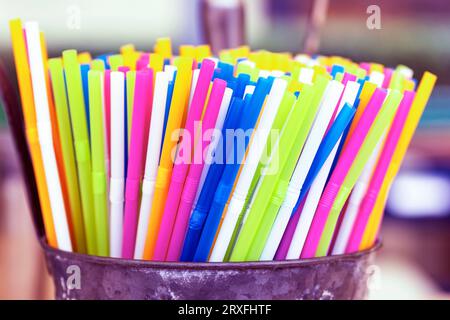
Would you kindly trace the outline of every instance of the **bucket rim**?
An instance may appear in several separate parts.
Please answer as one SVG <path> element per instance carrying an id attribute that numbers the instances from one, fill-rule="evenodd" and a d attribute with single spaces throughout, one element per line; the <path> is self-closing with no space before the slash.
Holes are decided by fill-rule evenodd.
<path id="1" fill-rule="evenodd" d="M 349 254 L 344 254 L 313 258 L 292 260 L 274 261 L 223 262 L 176 262 L 154 261 L 134 259 L 128 259 L 108 257 L 104 257 L 65 251 L 51 247 L 47 244 L 44 238 L 40 238 L 40 243 L 46 255 L 58 256 L 72 260 L 77 259 L 89 263 L 107 265 L 115 264 L 122 267 L 139 268 L 173 269 L 196 270 L 202 269 L 207 270 L 236 269 L 262 269 L 285 268 L 296 268 L 304 266 L 313 266 L 319 264 L 334 263 L 346 261 L 353 261 L 362 259 L 378 252 L 382 245 L 380 241 L 377 241 L 374 246 L 368 249 Z"/>

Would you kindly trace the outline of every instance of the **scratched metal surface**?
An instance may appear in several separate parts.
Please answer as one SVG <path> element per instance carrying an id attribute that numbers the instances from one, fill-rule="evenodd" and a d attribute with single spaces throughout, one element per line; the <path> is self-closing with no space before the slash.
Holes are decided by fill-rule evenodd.
<path id="1" fill-rule="evenodd" d="M 369 268 L 379 247 L 352 255 L 328 257 L 317 259 L 277 262 L 225 263 L 170 263 L 114 259 L 75 254 L 52 249 L 43 244 L 49 271 L 53 277 L 57 299 L 257 299 L 365 299 L 368 292 L 367 283 L 370 275 Z M 73 282 L 73 265 L 79 274 L 78 282 Z"/>

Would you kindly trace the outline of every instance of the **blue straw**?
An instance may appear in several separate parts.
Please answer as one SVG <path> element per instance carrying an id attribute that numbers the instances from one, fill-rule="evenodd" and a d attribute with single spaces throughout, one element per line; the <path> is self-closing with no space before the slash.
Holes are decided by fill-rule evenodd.
<path id="1" fill-rule="evenodd" d="M 227 154 L 227 163 L 219 183 L 201 235 L 197 249 L 193 260 L 199 262 L 207 260 L 215 235 L 221 219 L 224 208 L 231 192 L 242 161 L 243 154 L 237 152 L 237 147 L 234 143 L 234 152 L 231 154 Z M 254 91 L 253 95 L 247 95 L 244 100 L 244 105 L 243 114 L 240 120 L 238 128 L 242 129 L 245 133 L 248 129 L 254 128 L 266 96 L 270 89 L 270 82 L 268 79 L 260 78 Z M 246 136 L 245 143 L 245 149 L 247 148 L 249 141 Z"/>
<path id="2" fill-rule="evenodd" d="M 338 115 L 322 141 L 317 151 L 312 164 L 302 187 L 302 189 L 293 212 L 297 210 L 310 188 L 314 180 L 329 156 L 332 151 L 335 147 L 344 132 L 351 122 L 356 110 L 350 104 L 346 103 Z"/>
<path id="3" fill-rule="evenodd" d="M 82 64 L 81 66 L 80 64 L 81 77 L 82 81 L 83 95 L 85 107 L 85 111 L 87 124 L 88 133 L 90 136 L 90 123 L 89 100 L 88 79 L 88 73 L 90 69 L 90 65 L 88 64 Z"/>
<path id="4" fill-rule="evenodd" d="M 200 238 L 201 233 L 214 198 L 215 193 L 226 164 L 219 160 L 219 163 L 213 163 L 209 170 L 202 189 L 197 203 L 191 216 L 187 233 L 185 238 L 183 250 L 181 256 L 181 261 L 192 261 Z M 222 130 L 222 135 L 218 143 L 218 146 L 224 146 L 218 159 L 224 159 L 226 152 L 226 131 L 228 129 L 235 129 L 237 126 L 242 113 L 243 105 L 243 100 L 239 98 L 234 98 L 230 107 L 230 109 Z"/>

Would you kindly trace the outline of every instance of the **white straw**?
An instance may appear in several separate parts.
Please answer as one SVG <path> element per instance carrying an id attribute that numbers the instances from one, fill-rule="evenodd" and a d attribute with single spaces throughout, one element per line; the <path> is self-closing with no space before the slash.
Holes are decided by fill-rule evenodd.
<path id="1" fill-rule="evenodd" d="M 48 99 L 46 87 L 45 73 L 41 48 L 39 27 L 37 22 L 27 22 L 25 25 L 28 55 L 30 66 L 34 100 L 35 104 L 37 121 L 37 129 L 43 161 L 46 180 L 49 193 L 50 203 L 54 224 L 58 246 L 61 250 L 68 251 L 72 251 L 72 247 L 68 225 L 58 170 L 53 141 Z"/>

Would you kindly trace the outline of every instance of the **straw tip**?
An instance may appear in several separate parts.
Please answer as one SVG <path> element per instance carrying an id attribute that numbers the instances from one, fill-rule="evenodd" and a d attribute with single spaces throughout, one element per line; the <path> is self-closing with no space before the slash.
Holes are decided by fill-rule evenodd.
<path id="1" fill-rule="evenodd" d="M 64 50 L 62 53 L 64 59 L 69 58 L 73 58 L 77 59 L 77 50 L 75 49 L 66 49 L 68 50 Z"/>

